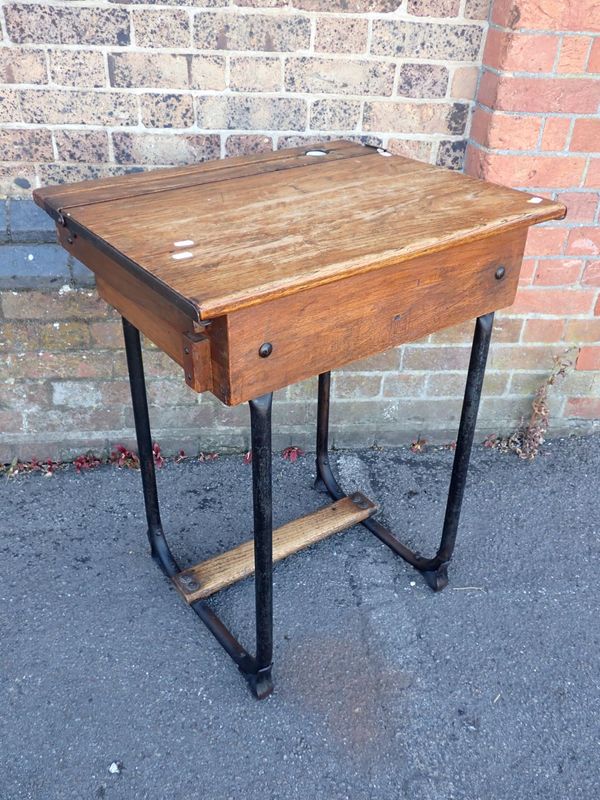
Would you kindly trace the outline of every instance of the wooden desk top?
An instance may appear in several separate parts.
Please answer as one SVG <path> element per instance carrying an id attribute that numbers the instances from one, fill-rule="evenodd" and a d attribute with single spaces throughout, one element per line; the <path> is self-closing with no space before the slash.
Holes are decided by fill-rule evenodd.
<path id="1" fill-rule="evenodd" d="M 65 218 L 69 231 L 91 242 L 194 320 L 207 320 L 253 305 L 361 273 L 365 273 L 468 242 L 564 216 L 564 205 L 398 156 L 387 157 L 374 148 L 341 141 L 324 144 L 325 155 L 310 155 L 307 147 L 107 179 L 36 189 L 34 200 L 57 220 Z"/>

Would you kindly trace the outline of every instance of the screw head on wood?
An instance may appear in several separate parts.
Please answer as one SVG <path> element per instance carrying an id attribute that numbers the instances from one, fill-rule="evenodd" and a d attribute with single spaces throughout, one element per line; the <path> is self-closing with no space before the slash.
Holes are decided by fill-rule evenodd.
<path id="1" fill-rule="evenodd" d="M 260 347 L 258 353 L 261 358 L 265 358 L 271 355 L 273 348 L 272 344 L 269 342 L 264 342 Z"/>
<path id="2" fill-rule="evenodd" d="M 505 276 L 506 270 L 504 266 L 499 266 L 496 270 L 495 275 L 496 280 L 500 280 Z"/>

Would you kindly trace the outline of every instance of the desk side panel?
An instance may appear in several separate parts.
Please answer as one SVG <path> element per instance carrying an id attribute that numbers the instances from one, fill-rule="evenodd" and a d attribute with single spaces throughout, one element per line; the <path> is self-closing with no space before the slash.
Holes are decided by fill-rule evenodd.
<path id="1" fill-rule="evenodd" d="M 417 340 L 432 332 L 511 305 L 516 292 L 527 232 L 526 227 L 407 261 L 371 273 L 359 275 L 238 311 L 227 316 L 227 322 L 208 327 L 207 334 L 212 339 L 213 365 L 216 356 L 221 365 L 212 391 L 224 402 L 233 405 L 404 343 Z M 260 345 L 269 342 L 273 352 L 266 358 L 259 356 Z"/>
<path id="2" fill-rule="evenodd" d="M 208 344 L 195 330 L 193 321 L 167 300 L 96 248 L 92 243 L 79 237 L 73 237 L 59 226 L 59 237 L 71 253 L 95 273 L 98 293 L 103 299 L 136 327 L 151 341 L 185 370 L 186 382 L 199 393 L 212 387 L 210 356 Z"/>

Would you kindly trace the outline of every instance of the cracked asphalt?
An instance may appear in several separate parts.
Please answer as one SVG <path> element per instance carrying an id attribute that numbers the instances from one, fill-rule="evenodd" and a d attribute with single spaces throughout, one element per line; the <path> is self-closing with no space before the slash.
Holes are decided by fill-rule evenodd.
<path id="1" fill-rule="evenodd" d="M 288 559 L 275 568 L 275 694 L 257 703 L 232 663 L 148 557 L 139 473 L 107 467 L 77 476 L 71 468 L 47 480 L 35 475 L 1 481 L 0 568 L 0 799 L 5 800 L 189 800 L 346 800 L 571 800 L 597 797 L 600 777 L 600 616 L 597 609 L 600 560 L 600 436 L 552 441 L 532 464 L 476 446 L 449 588 L 435 596 L 416 573 L 363 528 L 353 528 Z M 178 559 L 186 566 L 248 538 L 251 524 L 251 469 L 236 455 L 212 462 L 171 464 L 158 472 L 164 525 Z M 436 546 L 453 453 L 436 449 L 419 454 L 398 450 L 341 452 L 333 458 L 346 489 L 360 489 L 381 503 L 383 516 L 405 540 L 426 553 Z M 326 502 L 312 489 L 313 461 L 309 455 L 292 464 L 275 457 L 274 491 L 276 523 L 281 524 Z M 252 647 L 253 583 L 248 579 L 214 597 L 212 605 L 246 645 Z"/>

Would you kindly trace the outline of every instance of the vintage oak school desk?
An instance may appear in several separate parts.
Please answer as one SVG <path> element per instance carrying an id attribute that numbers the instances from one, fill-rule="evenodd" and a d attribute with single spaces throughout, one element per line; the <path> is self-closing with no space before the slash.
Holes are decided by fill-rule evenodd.
<path id="1" fill-rule="evenodd" d="M 272 563 L 359 522 L 423 574 L 434 591 L 444 588 L 455 541 L 495 309 L 510 306 L 515 295 L 528 226 L 564 216 L 565 206 L 355 143 L 337 140 L 311 150 L 306 147 L 94 181 L 42 188 L 34 192 L 35 201 L 55 219 L 61 245 L 96 273 L 98 294 L 122 315 L 151 552 L 156 561 L 245 675 L 258 698 L 272 691 Z M 347 495 L 337 482 L 328 459 L 329 388 L 332 369 L 475 317 L 475 331 L 440 547 L 431 559 L 412 552 L 376 519 L 376 504 L 359 492 Z M 254 541 L 182 570 L 169 549 L 161 524 L 155 478 L 139 330 L 181 366 L 186 383 L 197 392 L 210 391 L 228 406 L 250 402 Z M 335 502 L 273 531 L 271 483 L 271 392 L 318 374 L 317 481 Z M 250 574 L 255 573 L 256 655 L 249 654 L 207 604 L 206 597 Z"/>

